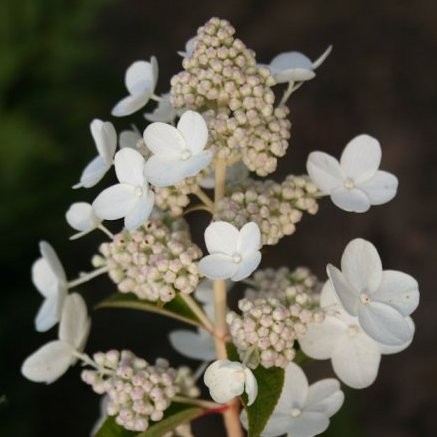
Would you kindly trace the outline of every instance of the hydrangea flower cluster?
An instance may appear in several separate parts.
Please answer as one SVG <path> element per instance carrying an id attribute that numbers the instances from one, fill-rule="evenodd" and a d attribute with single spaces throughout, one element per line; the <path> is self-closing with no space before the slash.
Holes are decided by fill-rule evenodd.
<path id="1" fill-rule="evenodd" d="M 98 370 L 83 370 L 82 375 L 82 380 L 91 386 L 96 393 L 107 395 L 106 413 L 110 416 L 115 416 L 116 423 L 129 430 L 136 431 L 145 431 L 149 426 L 149 421 L 158 421 L 162 419 L 165 411 L 169 406 L 173 397 L 180 391 L 177 381 L 178 373 L 176 369 L 171 368 L 166 360 L 157 358 L 155 365 L 151 365 L 144 360 L 135 356 L 132 352 L 126 350 L 120 351 L 113 350 L 106 353 L 96 353 L 93 357 L 95 362 L 108 371 L 103 374 Z"/>
<path id="2" fill-rule="evenodd" d="M 239 301 L 238 305 L 242 314 L 240 315 L 232 311 L 227 314 L 227 322 L 229 326 L 229 332 L 242 360 L 248 353 L 247 366 L 254 369 L 259 365 L 268 368 L 275 366 L 285 368 L 295 357 L 296 352 L 294 346 L 295 340 L 305 335 L 307 323 L 323 321 L 323 312 L 317 307 L 313 310 L 305 308 L 304 301 L 300 304 L 284 305 L 279 299 L 272 297 L 268 298 L 258 298 L 251 300 L 244 298 Z"/>
<path id="3" fill-rule="evenodd" d="M 94 200 L 74 203 L 66 212 L 67 223 L 76 231 L 73 240 L 100 229 L 107 238 L 91 261 L 95 269 L 70 281 L 53 248 L 46 241 L 40 244 L 41 257 L 32 266 L 32 281 L 44 299 L 35 321 L 36 331 L 47 331 L 59 323 L 57 338 L 30 355 L 23 363 L 22 374 L 33 382 L 53 383 L 78 361 L 87 367 L 81 378 L 102 397 L 103 414 L 93 431 L 109 437 L 131 430 L 145 436 L 191 437 L 190 421 L 207 414 L 222 414 L 228 437 L 243 437 L 242 425 L 254 436 L 274 437 L 286 434 L 295 437 L 312 437 L 323 432 L 345 399 L 339 381 L 354 388 L 365 388 L 376 380 L 381 355 L 402 352 L 412 341 L 415 329 L 411 316 L 420 301 L 416 279 L 400 271 L 384 270 L 377 250 L 368 240 L 356 239 L 347 244 L 339 268 L 327 263 L 327 281 L 320 293 L 321 283 L 306 267 L 259 268 L 266 247 L 293 233 L 304 213 L 315 214 L 323 197 L 328 197 L 343 211 L 361 213 L 394 199 L 399 184 L 395 175 L 379 169 L 383 150 L 377 139 L 366 134 L 358 135 L 346 145 L 339 160 L 321 151 L 310 152 L 306 164 L 308 175 L 288 175 L 282 182 L 260 179 L 272 173 L 288 147 L 291 126 L 287 101 L 296 90 L 316 76 L 315 72 L 330 55 L 331 45 L 316 61 L 294 50 L 276 55 L 270 64 L 258 64 L 254 53 L 235 37 L 235 29 L 225 20 L 213 17 L 185 44 L 181 71 L 172 77 L 170 91 L 157 96 L 158 62 L 154 56 L 133 62 L 126 70 L 125 83 L 128 94 L 113 107 L 112 116 L 124 117 L 137 112 L 154 100 L 158 104 L 143 114 L 148 123 L 142 133 L 137 127 L 118 132 L 111 122 L 94 119 L 89 126 L 98 155 L 84 169 L 76 188 L 90 188 L 101 182 L 113 168 L 118 183 L 103 189 Z M 171 331 L 168 342 L 180 355 L 203 362 L 193 374 L 189 367 L 171 368 L 164 358 L 151 364 L 127 350 L 88 355 L 84 352 L 91 324 L 83 297 L 70 290 L 103 274 L 110 276 L 118 291 L 97 306 L 147 311 L 188 323 L 193 328 Z M 307 358 L 330 360 L 338 379 L 326 379 L 309 384 L 303 369 L 296 364 L 297 343 Z M 205 254 L 191 239 L 188 224 L 181 216 L 199 210 L 209 212 L 211 221 L 204 227 Z M 227 306 L 234 282 L 245 284 L 244 297 L 238 301 L 238 313 Z M 200 391 L 196 381 L 202 377 L 214 402 L 198 398 Z M 104 220 L 123 220 L 123 229 L 114 233 L 104 225 Z M 274 88 L 284 86 L 282 98 L 276 102 Z"/>
<path id="4" fill-rule="evenodd" d="M 157 219 L 153 219 L 135 231 L 126 231 L 114 236 L 113 241 L 104 243 L 100 246 L 100 252 L 103 256 L 110 278 L 117 284 L 118 290 L 122 293 L 135 293 L 139 298 L 154 301 L 170 302 L 178 292 L 189 294 L 195 290 L 200 278 L 197 263 L 202 254 L 201 250 L 192 242 L 186 229 L 171 229 L 164 222 Z"/>
<path id="5" fill-rule="evenodd" d="M 308 177 L 290 175 L 281 183 L 277 183 L 271 180 L 262 181 L 254 180 L 247 180 L 219 202 L 215 216 L 216 220 L 225 220 L 239 227 L 250 221 L 256 222 L 261 229 L 263 244 L 274 245 L 282 238 L 295 232 L 297 223 L 301 220 L 304 212 L 315 214 L 318 210 L 318 190 Z"/>

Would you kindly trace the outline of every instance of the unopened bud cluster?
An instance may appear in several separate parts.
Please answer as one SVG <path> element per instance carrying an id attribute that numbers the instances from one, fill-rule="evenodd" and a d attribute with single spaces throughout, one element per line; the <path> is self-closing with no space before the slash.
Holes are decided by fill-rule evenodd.
<path id="1" fill-rule="evenodd" d="M 198 30 L 193 53 L 184 59 L 183 64 L 184 70 L 173 77 L 171 81 L 171 103 L 176 108 L 194 109 L 202 113 L 207 122 L 210 136 L 210 144 L 218 157 L 232 164 L 241 158 L 247 167 L 262 177 L 276 170 L 277 158 L 283 156 L 288 146 L 291 123 L 287 120 L 288 110 L 284 107 L 273 109 L 275 97 L 271 88 L 275 82 L 268 69 L 257 65 L 253 51 L 247 48 L 241 40 L 234 38 L 235 30 L 228 21 L 213 18 Z"/>
<path id="2" fill-rule="evenodd" d="M 320 318 L 319 309 L 319 296 L 320 284 L 316 276 L 312 274 L 310 270 L 304 267 L 299 267 L 292 271 L 286 267 L 282 267 L 278 269 L 269 268 L 256 271 L 251 279 L 253 285 L 249 288 L 245 290 L 245 297 L 251 300 L 259 298 L 269 298 L 273 297 L 279 299 L 282 304 L 287 306 L 292 305 L 298 305 L 298 308 L 294 308 L 294 312 L 299 309 L 299 312 L 305 311 L 317 311 L 313 314 L 313 318 Z"/>
<path id="3" fill-rule="evenodd" d="M 133 231 L 125 231 L 115 236 L 112 242 L 103 243 L 99 248 L 109 269 L 109 276 L 117 284 L 119 292 L 126 293 L 133 292 L 141 299 L 167 302 L 173 299 L 178 291 L 187 294 L 194 291 L 199 282 L 200 276 L 198 271 L 197 262 L 202 255 L 201 249 L 191 241 L 189 233 L 185 228 L 171 229 L 160 220 L 150 220 L 147 224 Z"/>
<path id="4" fill-rule="evenodd" d="M 318 191 L 315 185 L 307 177 L 290 175 L 281 183 L 277 183 L 271 180 L 261 181 L 249 180 L 219 202 L 214 218 L 218 220 L 223 220 L 231 223 L 240 228 L 247 222 L 254 221 L 260 228 L 264 245 L 275 245 L 283 236 L 293 234 L 296 228 L 296 224 L 300 221 L 304 212 L 315 214 L 318 209 L 317 197 Z"/>
<path id="5" fill-rule="evenodd" d="M 178 374 L 177 370 L 170 367 L 167 361 L 163 359 L 157 359 L 155 365 L 151 365 L 144 360 L 135 356 L 131 351 L 110 351 L 106 353 L 96 353 L 93 357 L 98 366 L 105 370 L 105 374 L 98 370 L 84 370 L 81 375 L 84 382 L 92 386 L 93 390 L 99 394 L 105 394 L 109 397 L 106 406 L 106 415 L 115 416 L 115 422 L 128 430 L 141 432 L 146 430 L 149 426 L 150 421 L 158 421 L 162 419 L 173 398 L 180 390 L 176 381 Z M 113 370 L 112 374 L 107 370 Z"/>

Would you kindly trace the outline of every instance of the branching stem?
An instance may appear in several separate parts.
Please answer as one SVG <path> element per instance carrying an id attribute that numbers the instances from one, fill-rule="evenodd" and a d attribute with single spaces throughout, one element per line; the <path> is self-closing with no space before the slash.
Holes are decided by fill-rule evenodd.
<path id="1" fill-rule="evenodd" d="M 109 267 L 105 266 L 91 272 L 82 274 L 76 279 L 69 282 L 68 283 L 68 288 L 73 288 L 90 280 L 100 275 L 108 272 L 108 268 Z"/>

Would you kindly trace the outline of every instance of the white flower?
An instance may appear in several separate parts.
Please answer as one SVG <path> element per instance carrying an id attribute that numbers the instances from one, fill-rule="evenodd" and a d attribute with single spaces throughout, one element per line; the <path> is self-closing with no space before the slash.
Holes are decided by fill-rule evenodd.
<path id="1" fill-rule="evenodd" d="M 227 167 L 226 174 L 226 184 L 237 184 L 247 179 L 249 175 L 249 171 L 242 161 L 237 162 L 237 163 Z M 200 181 L 199 185 L 203 188 L 208 189 L 213 189 L 215 186 L 215 172 L 214 170 Z"/>
<path id="2" fill-rule="evenodd" d="M 185 46 L 185 51 L 180 51 L 176 52 L 182 57 L 185 58 L 191 57 L 194 51 L 196 42 L 196 36 L 192 36 L 186 43 Z"/>
<path id="3" fill-rule="evenodd" d="M 417 308 L 419 301 L 419 293 L 417 281 L 407 274 L 398 271 L 388 270 L 383 271 L 379 255 L 375 247 L 368 241 L 361 239 L 354 239 L 345 248 L 341 261 L 341 271 L 332 265 L 327 265 L 327 272 L 337 296 L 348 314 L 357 318 L 359 324 L 365 333 L 378 342 L 390 346 L 401 346 L 410 341 L 414 333 L 407 317 Z"/>
<path id="4" fill-rule="evenodd" d="M 169 339 L 172 346 L 178 352 L 186 357 L 207 362 L 212 361 L 216 356 L 214 340 L 211 334 L 202 328 L 198 328 L 197 331 L 183 329 L 174 331 L 169 334 Z M 204 280 L 199 284 L 194 293 L 197 300 L 203 304 L 203 308 L 209 320 L 214 320 L 214 313 L 213 294 L 212 283 L 208 280 Z"/>
<path id="5" fill-rule="evenodd" d="M 38 312 L 35 321 L 36 330 L 40 332 L 47 331 L 59 321 L 64 301 L 67 294 L 68 288 L 66 275 L 63 267 L 55 251 L 49 243 L 42 241 L 39 246 L 42 257 L 35 261 L 32 267 L 32 282 L 45 299 Z"/>
<path id="6" fill-rule="evenodd" d="M 77 360 L 76 352 L 80 352 L 84 349 L 90 328 L 90 324 L 85 303 L 79 294 L 74 293 L 66 297 L 58 332 L 58 340 L 52 341 L 43 346 L 26 359 L 23 364 L 21 370 L 22 374 L 28 379 L 35 382 L 44 382 L 48 384 L 52 383 L 65 373 L 70 366 L 74 365 Z"/>
<path id="7" fill-rule="evenodd" d="M 327 379 L 321 380 L 309 386 L 308 381 L 302 369 L 294 363 L 290 363 L 285 371 L 285 380 L 280 398 L 261 436 L 266 437 L 274 437 L 286 434 L 289 437 L 312 437 L 325 431 L 328 427 L 330 422 L 329 418 L 335 414 L 342 406 L 344 399 L 344 394 L 340 389 L 340 383 L 335 379 Z M 247 429 L 247 416 L 244 411 L 241 418 L 243 424 Z"/>
<path id="8" fill-rule="evenodd" d="M 259 250 L 261 247 L 261 234 L 258 225 L 254 222 L 247 223 L 239 230 L 231 224 L 223 221 L 217 221 L 210 224 L 205 231 L 205 241 L 207 249 L 210 254 L 201 259 L 199 263 L 199 271 L 208 278 L 213 279 L 230 279 L 233 281 L 239 281 L 249 276 L 258 266 L 261 260 L 261 254 Z"/>
<path id="9" fill-rule="evenodd" d="M 220 403 L 226 403 L 238 396 L 242 395 L 244 390 L 248 396 L 248 405 L 251 405 L 256 399 L 258 392 L 258 384 L 251 370 L 239 362 L 232 362 L 228 360 L 217 360 L 208 367 L 204 375 L 204 383 L 209 388 L 210 394 L 214 401 Z"/>
<path id="10" fill-rule="evenodd" d="M 144 116 L 148 121 L 153 122 L 173 123 L 177 115 L 176 109 L 171 105 L 170 100 L 170 92 L 162 95 L 160 101 L 159 99 L 158 105 L 153 112 L 145 113 Z"/>
<path id="11" fill-rule="evenodd" d="M 333 157 L 325 153 L 317 151 L 310 153 L 307 162 L 307 171 L 314 184 L 325 194 L 330 195 L 334 204 L 345 211 L 361 213 L 367 211 L 371 205 L 381 205 L 393 199 L 397 192 L 398 181 L 395 176 L 387 172 L 378 170 L 381 159 L 381 150 L 379 142 L 371 136 L 363 134 L 356 137 L 347 144 L 342 154 L 339 162 Z"/>
<path id="12" fill-rule="evenodd" d="M 92 205 L 97 216 L 102 219 L 113 220 L 124 218 L 125 227 L 129 230 L 134 230 L 145 222 L 148 218 L 153 208 L 154 200 L 154 194 L 149 189 L 147 180 L 144 174 L 145 161 L 142 155 L 138 152 L 130 148 L 123 148 L 116 153 L 114 161 L 115 169 L 117 177 L 120 183 L 112 186 L 104 190 L 94 201 Z"/>
<path id="13" fill-rule="evenodd" d="M 139 149 L 138 145 L 139 143 L 143 143 L 143 139 L 138 129 L 135 125 L 132 125 L 132 129 L 130 130 L 125 130 L 120 132 L 119 137 L 119 146 L 121 149 L 127 147 L 132 148 L 136 150 Z"/>
<path id="14" fill-rule="evenodd" d="M 99 155 L 95 158 L 87 165 L 82 174 L 79 183 L 73 186 L 73 188 L 78 188 L 82 187 L 89 188 L 95 186 L 100 181 L 110 168 L 112 165 L 117 143 L 117 135 L 114 127 L 111 122 L 105 122 L 95 118 L 90 125 L 90 129 Z"/>
<path id="15" fill-rule="evenodd" d="M 79 232 L 70 237 L 70 241 L 81 237 L 92 231 L 100 226 L 101 221 L 95 214 L 91 204 L 84 202 L 79 202 L 71 205 L 66 214 L 66 219 L 68 223 L 71 227 Z"/>
<path id="16" fill-rule="evenodd" d="M 196 175 L 201 170 L 207 166 L 212 160 L 212 151 L 204 151 L 208 138 L 208 132 L 206 123 L 202 116 L 198 113 L 193 111 L 186 111 L 181 117 L 176 127 L 160 122 L 153 123 L 146 128 L 144 132 L 144 141 L 152 153 L 146 164 L 145 171 L 150 182 L 154 185 L 161 187 L 174 185 L 188 177 Z"/>
<path id="17" fill-rule="evenodd" d="M 282 53 L 276 56 L 267 67 L 269 68 L 274 78 L 277 83 L 298 82 L 307 81 L 315 77 L 314 70 L 318 68 L 323 63 L 330 53 L 333 46 L 329 46 L 323 54 L 314 62 L 302 53 L 294 51 L 290 52 Z"/>
<path id="18" fill-rule="evenodd" d="M 150 62 L 144 61 L 137 61 L 131 64 L 128 68 L 125 75 L 125 85 L 129 93 L 129 95 L 117 103 L 112 110 L 112 115 L 117 117 L 126 116 L 132 114 L 145 106 L 153 94 L 155 89 L 158 78 L 158 68 L 157 59 L 152 55 Z"/>
<path id="19" fill-rule="evenodd" d="M 307 324 L 307 333 L 298 341 L 305 354 L 314 359 L 331 359 L 333 368 L 338 378 L 350 387 L 358 389 L 370 386 L 376 379 L 382 354 L 391 354 L 399 352 L 409 346 L 411 340 L 399 346 L 386 346 L 375 341 L 362 330 L 356 317 L 352 317 L 343 310 L 336 296 L 331 283 L 327 281 L 321 292 L 320 305 L 326 314 L 323 322 Z M 414 324 L 409 316 L 407 320 L 414 331 Z"/>

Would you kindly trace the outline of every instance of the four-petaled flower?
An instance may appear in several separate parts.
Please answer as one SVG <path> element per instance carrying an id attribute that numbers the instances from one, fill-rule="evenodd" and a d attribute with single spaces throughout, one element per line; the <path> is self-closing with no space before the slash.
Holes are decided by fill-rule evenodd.
<path id="1" fill-rule="evenodd" d="M 345 211 L 361 213 L 367 211 L 371 205 L 380 205 L 386 203 L 395 197 L 398 185 L 398 180 L 394 175 L 387 172 L 378 170 L 381 159 L 381 150 L 379 142 L 371 136 L 363 134 L 356 137 L 347 144 L 342 154 L 339 162 L 333 157 L 323 152 L 318 151 L 310 153 L 307 162 L 307 170 L 310 177 L 317 187 L 325 194 L 330 195 L 334 204 Z"/>
<path id="2" fill-rule="evenodd" d="M 39 246 L 42 257 L 35 261 L 32 267 L 32 282 L 45 299 L 38 312 L 35 321 L 36 330 L 40 332 L 46 331 L 53 327 L 58 322 L 60 318 L 64 302 L 68 289 L 67 278 L 63 267 L 55 251 L 49 243 L 42 241 Z"/>
<path id="3" fill-rule="evenodd" d="M 258 225 L 254 222 L 247 223 L 239 230 L 232 224 L 222 221 L 217 221 L 210 224 L 205 231 L 205 244 L 210 254 L 201 259 L 199 263 L 199 271 L 208 278 L 213 279 L 230 279 L 233 281 L 239 281 L 249 276 L 258 266 L 261 260 L 261 234 Z"/>
<path id="4" fill-rule="evenodd" d="M 335 292 L 344 308 L 349 315 L 356 317 L 359 325 L 368 336 L 380 343 L 390 346 L 401 346 L 411 341 L 414 331 L 407 317 L 417 308 L 419 301 L 419 293 L 417 281 L 407 274 L 398 271 L 388 270 L 383 271 L 379 255 L 372 243 L 362 239 L 354 239 L 345 248 L 341 261 L 341 271 L 332 265 L 327 265 L 327 271 Z"/>
<path id="5" fill-rule="evenodd" d="M 82 187 L 89 188 L 97 184 L 103 177 L 112 165 L 117 143 L 117 135 L 114 127 L 111 122 L 105 122 L 95 118 L 90 125 L 90 129 L 99 155 L 90 162 L 85 168 L 81 176 L 79 183 L 73 186 L 73 188 L 78 188 Z"/>
<path id="6" fill-rule="evenodd" d="M 72 204 L 66 213 L 66 219 L 68 223 L 71 227 L 79 232 L 71 236 L 69 240 L 73 240 L 81 237 L 92 231 L 100 226 L 101 221 L 95 214 L 92 205 L 88 203 L 84 202 L 79 202 Z"/>
<path id="7" fill-rule="evenodd" d="M 332 287 L 331 281 L 327 281 L 322 290 L 320 300 L 321 309 L 326 313 L 322 323 L 311 323 L 307 325 L 307 332 L 299 341 L 302 351 L 309 357 L 320 360 L 331 359 L 334 371 L 339 379 L 352 388 L 361 389 L 370 386 L 376 379 L 382 354 L 393 354 L 401 351 L 409 346 L 411 340 L 399 346 L 386 346 L 375 341 L 362 330 L 356 317 L 349 315 L 342 307 Z M 407 317 L 408 322 L 414 331 L 414 325 L 411 318 Z"/>
<path id="8" fill-rule="evenodd" d="M 308 381 L 302 369 L 294 363 L 290 363 L 285 371 L 285 380 L 281 395 L 272 415 L 261 435 L 263 437 L 277 437 L 285 434 L 289 437 L 312 437 L 325 431 L 329 425 L 330 419 L 340 408 L 344 401 L 344 394 L 340 389 L 340 383 L 335 379 L 327 379 L 321 380 L 309 386 Z M 247 416 L 244 411 L 241 416 L 243 425 L 247 428 Z"/>
<path id="9" fill-rule="evenodd" d="M 149 190 L 148 183 L 144 173 L 145 161 L 142 155 L 134 149 L 128 148 L 123 148 L 116 153 L 114 160 L 114 164 L 117 177 L 120 183 L 112 186 L 104 190 L 94 201 L 92 205 L 97 217 L 107 220 L 113 220 L 124 218 L 125 227 L 129 230 L 133 230 L 143 224 L 148 218 L 153 208 L 154 200 L 154 196 L 153 192 Z"/>
<path id="10" fill-rule="evenodd" d="M 202 116 L 198 113 L 193 111 L 186 111 L 181 117 L 176 127 L 160 122 L 153 123 L 146 128 L 144 132 L 144 140 L 147 146 L 153 154 L 146 163 L 145 172 L 150 183 L 156 186 L 161 187 L 174 185 L 188 177 L 196 175 L 199 171 L 208 166 L 212 159 L 212 152 L 204 150 L 208 140 L 208 132 L 206 123 Z"/>
<path id="11" fill-rule="evenodd" d="M 220 403 L 226 403 L 236 397 L 242 395 L 244 391 L 248 396 L 248 406 L 254 403 L 258 393 L 258 385 L 255 377 L 251 370 L 239 362 L 234 362 L 227 360 L 217 360 L 208 367 L 204 375 L 204 383 L 209 388 L 210 394 L 214 401 Z"/>
<path id="12" fill-rule="evenodd" d="M 307 81 L 315 77 L 314 70 L 318 68 L 323 63 L 330 53 L 333 47 L 329 46 L 323 54 L 318 59 L 313 62 L 308 57 L 301 53 L 295 51 L 282 53 L 273 58 L 268 67 L 272 75 L 277 83 L 302 82 Z"/>
<path id="13" fill-rule="evenodd" d="M 112 110 L 112 115 L 119 117 L 126 116 L 132 114 L 145 106 L 154 93 L 158 77 L 158 66 L 157 59 L 152 55 L 150 62 L 144 61 L 137 61 L 131 64 L 128 68 L 125 75 L 125 85 L 130 95 L 118 102 Z"/>
<path id="14" fill-rule="evenodd" d="M 77 360 L 76 354 L 82 352 L 85 346 L 90 327 L 90 322 L 85 303 L 79 294 L 73 293 L 66 297 L 59 326 L 58 335 L 58 340 L 52 341 L 46 344 L 29 356 L 24 362 L 21 369 L 22 374 L 28 379 L 35 382 L 44 382 L 48 384 L 52 383 L 65 373 L 70 366 L 74 365 Z"/>

